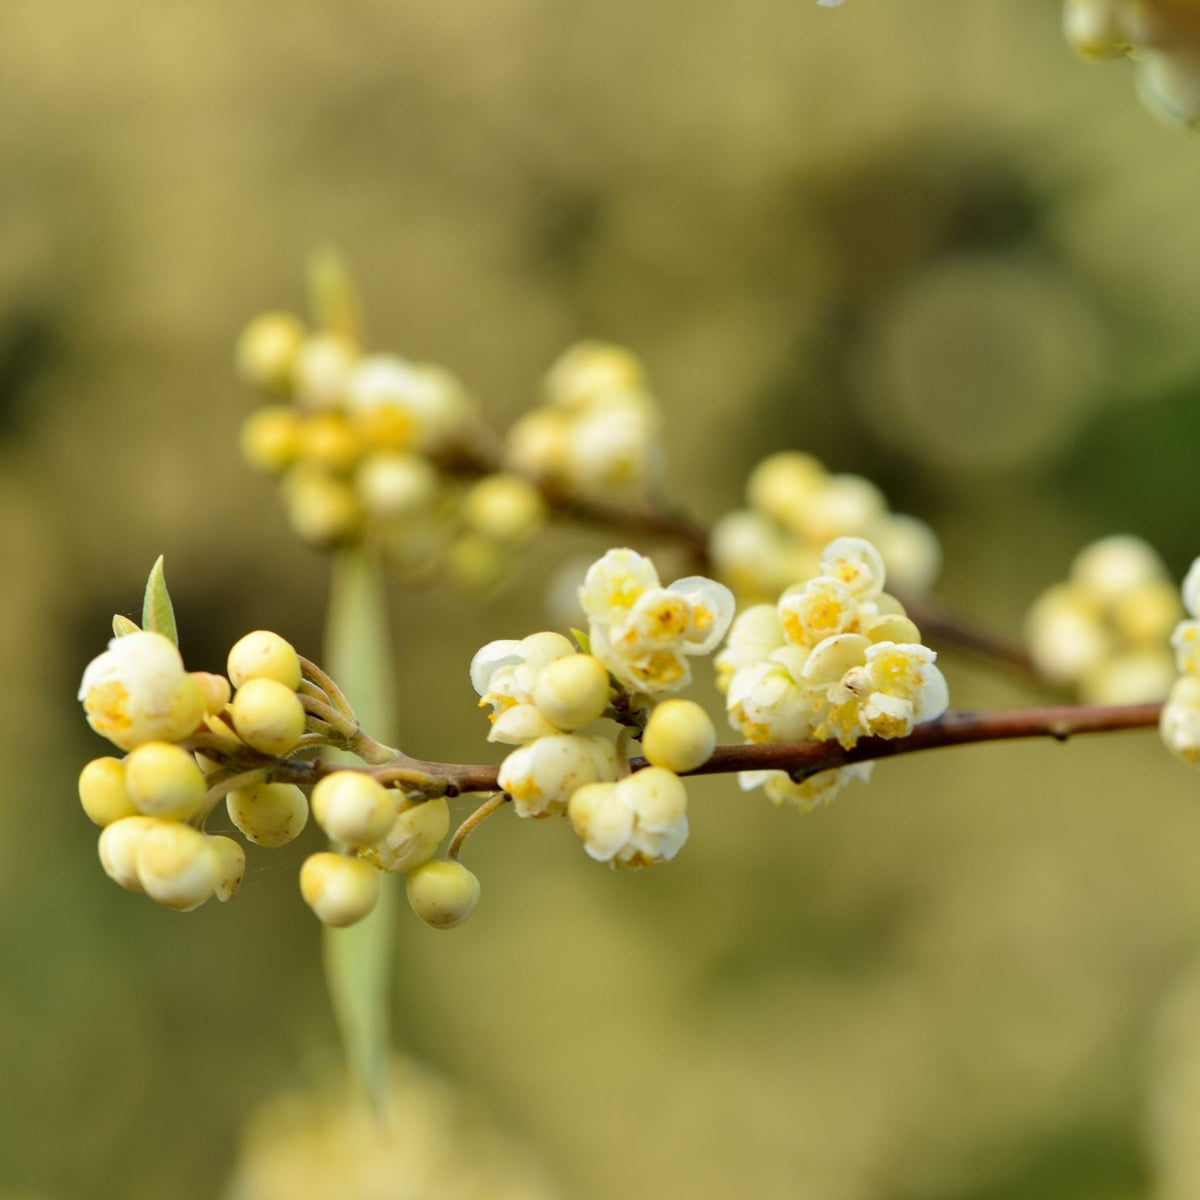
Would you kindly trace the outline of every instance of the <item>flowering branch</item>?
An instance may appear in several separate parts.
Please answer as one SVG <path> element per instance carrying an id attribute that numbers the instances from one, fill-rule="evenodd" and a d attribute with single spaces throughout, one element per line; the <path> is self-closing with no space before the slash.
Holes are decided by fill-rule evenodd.
<path id="1" fill-rule="evenodd" d="M 849 750 L 832 741 L 813 741 L 785 744 L 719 745 L 705 764 L 685 774 L 694 775 L 728 774 L 743 771 L 781 770 L 800 781 L 824 770 L 932 749 L 993 741 L 1045 737 L 1061 742 L 1078 735 L 1154 727 L 1159 723 L 1161 703 L 1117 706 L 1067 705 L 976 711 L 948 711 L 939 718 L 917 726 L 909 736 L 900 738 L 863 737 Z M 415 759 L 403 754 L 391 763 L 364 767 L 276 758 L 245 749 L 238 756 L 238 765 L 252 761 L 258 768 L 267 768 L 276 780 L 309 787 L 335 771 L 363 771 L 384 784 L 399 782 L 426 796 L 452 796 L 468 792 L 500 792 L 498 766 L 485 764 L 454 764 Z M 219 750 L 204 736 L 192 740 L 206 753 L 220 758 Z M 630 764 L 634 771 L 646 766 L 644 759 L 633 758 Z"/>

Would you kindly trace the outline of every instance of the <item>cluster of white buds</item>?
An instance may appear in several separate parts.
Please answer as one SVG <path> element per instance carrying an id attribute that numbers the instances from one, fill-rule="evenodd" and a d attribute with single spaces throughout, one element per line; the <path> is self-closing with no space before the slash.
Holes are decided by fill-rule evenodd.
<path id="1" fill-rule="evenodd" d="M 223 798 L 231 823 L 251 843 L 272 849 L 290 843 L 305 829 L 310 811 L 337 850 L 310 855 L 299 872 L 302 897 L 325 924 L 345 927 L 371 912 L 380 894 L 379 872 L 410 873 L 409 894 L 415 912 L 438 928 L 466 918 L 478 896 L 478 880 L 458 864 L 430 863 L 450 827 L 447 800 L 386 787 L 363 769 L 338 770 L 319 779 L 308 798 L 302 788 L 275 776 L 304 745 L 331 744 L 329 720 L 343 719 L 347 729 L 356 726 L 337 688 L 280 636 L 264 629 L 246 635 L 229 650 L 226 676 L 187 671 L 173 639 L 174 621 L 158 564 L 147 587 L 148 602 L 157 595 L 164 624 L 172 632 L 142 631 L 123 617 L 113 621 L 119 636 L 85 670 L 79 695 L 90 726 L 127 754 L 122 758 L 106 756 L 86 764 L 79 778 L 79 798 L 88 817 L 102 828 L 98 852 L 105 872 L 124 888 L 145 893 L 167 907 L 187 912 L 214 896 L 227 901 L 237 889 L 245 869 L 245 852 L 233 838 L 205 833 L 205 823 Z"/>
<path id="2" fill-rule="evenodd" d="M 747 508 L 729 512 L 712 527 L 709 550 L 720 577 L 731 585 L 743 604 L 766 602 L 797 581 L 812 577 L 819 568 L 821 548 L 838 537 L 863 537 L 876 546 L 895 585 L 912 594 L 924 593 L 931 587 L 941 569 L 941 548 L 934 532 L 918 518 L 890 512 L 883 494 L 870 480 L 851 474 L 831 474 L 816 457 L 788 450 L 768 456 L 753 470 L 747 484 Z"/>
<path id="3" fill-rule="evenodd" d="M 1027 618 L 1026 637 L 1034 665 L 1048 680 L 1077 690 L 1081 699 L 1090 703 L 1121 704 L 1162 700 L 1176 676 L 1168 639 L 1183 611 L 1175 585 L 1158 553 L 1142 539 L 1128 535 L 1114 535 L 1088 545 L 1074 558 L 1068 581 L 1051 586 L 1034 603 Z"/>
<path id="4" fill-rule="evenodd" d="M 1182 601 L 1190 617 L 1178 622 L 1171 639 L 1180 676 L 1173 684 L 1160 718 L 1160 733 L 1167 747 L 1180 758 L 1194 765 L 1200 765 L 1200 558 L 1192 563 L 1182 585 Z"/>
<path id="5" fill-rule="evenodd" d="M 497 779 L 520 817 L 568 816 L 590 857 L 618 866 L 642 866 L 673 858 L 687 838 L 686 791 L 678 774 L 700 767 L 713 753 L 716 731 L 702 707 L 688 700 L 654 701 L 690 682 L 689 656 L 711 653 L 728 627 L 733 608 L 732 595 L 721 585 L 696 576 L 662 589 L 652 562 L 629 549 L 611 550 L 590 568 L 578 596 L 590 619 L 589 652 L 579 652 L 565 636 L 543 631 L 519 640 L 499 640 L 482 647 L 471 663 L 471 679 L 483 706 L 492 707 L 490 740 L 519 746 L 501 764 Z M 629 715 L 651 709 L 640 736 L 649 766 L 630 775 L 625 764 L 623 748 L 604 736 L 586 736 L 579 731 L 604 715 L 619 718 Z"/>
<path id="6" fill-rule="evenodd" d="M 884 592 L 885 570 L 879 550 L 862 538 L 843 537 L 830 542 L 820 557 L 818 575 L 786 590 L 775 605 L 756 605 L 739 614 L 716 661 L 719 687 L 725 692 L 729 721 L 751 743 L 779 743 L 835 740 L 844 748 L 852 748 L 862 736 L 894 738 L 907 736 L 917 724 L 937 718 L 947 709 L 948 691 L 934 652 L 920 643 L 920 633 L 896 599 Z M 866 774 L 860 767 L 819 774 L 797 784 L 781 772 L 746 772 L 740 780 L 745 787 L 765 785 L 775 803 L 810 808 L 830 800 L 844 782 Z"/>
<path id="7" fill-rule="evenodd" d="M 661 419 L 657 402 L 648 391 L 643 364 L 625 348 L 587 340 L 567 349 L 546 376 L 546 403 L 523 416 L 510 430 L 506 446 L 506 461 L 517 474 L 536 480 L 544 487 L 567 500 L 600 502 L 644 500 L 656 487 L 662 471 Z"/>
<path id="8" fill-rule="evenodd" d="M 1168 123 L 1200 128 L 1200 7 L 1184 0 L 1064 0 L 1063 25 L 1066 41 L 1079 56 L 1091 62 L 1129 56 L 1135 61 L 1137 89 L 1146 108 Z"/>

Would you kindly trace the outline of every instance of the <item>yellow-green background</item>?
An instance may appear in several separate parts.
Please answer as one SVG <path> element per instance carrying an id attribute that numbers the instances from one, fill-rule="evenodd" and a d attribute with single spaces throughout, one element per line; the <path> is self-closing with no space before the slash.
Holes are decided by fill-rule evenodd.
<path id="1" fill-rule="evenodd" d="M 455 368 L 501 427 L 535 399 L 540 374 L 564 345 L 584 334 L 624 341 L 645 358 L 667 416 L 670 490 L 704 520 L 735 504 L 748 467 L 767 450 L 794 445 L 881 482 L 896 507 L 930 519 L 947 547 L 942 597 L 1008 630 L 1087 538 L 1121 530 L 1147 535 L 1180 574 L 1200 547 L 1200 150 L 1141 111 L 1125 64 L 1089 69 L 1069 57 L 1052 0 L 852 0 L 830 11 L 805 0 L 493 0 L 291 3 L 7 0 L 0 26 L 0 1196 L 192 1200 L 221 1194 L 247 1113 L 270 1094 L 317 1077 L 336 1055 L 319 972 L 319 933 L 295 886 L 303 847 L 254 853 L 241 895 L 182 918 L 108 883 L 73 790 L 80 765 L 103 750 L 73 701 L 82 665 L 103 648 L 112 611 L 134 612 L 147 567 L 164 552 L 189 667 L 218 669 L 238 635 L 266 625 L 317 654 L 328 566 L 290 538 L 270 487 L 236 460 L 236 429 L 253 400 L 231 377 L 231 344 L 255 311 L 302 304 L 301 262 L 314 243 L 336 241 L 353 261 L 368 308 L 371 344 Z M 401 920 L 395 1015 L 404 1047 L 452 1075 L 543 1160 L 566 1196 L 950 1200 L 1200 1196 L 1200 1107 L 1187 1068 L 1199 1051 L 1200 778 L 1167 757 L 1151 733 L 1057 745 L 980 747 L 893 763 L 807 819 L 715 780 L 693 789 L 691 843 L 669 868 L 618 876 L 586 860 L 565 824 L 495 819 L 468 847 L 485 896 L 473 920 L 451 935 Z M 404 745 L 420 755 L 475 760 L 488 753 L 465 666 L 480 643 L 544 626 L 543 588 L 563 554 L 603 550 L 603 537 L 554 532 L 522 561 L 523 586 L 483 606 L 439 591 L 394 598 Z M 957 706 L 1031 701 L 1032 694 L 945 657 Z"/>

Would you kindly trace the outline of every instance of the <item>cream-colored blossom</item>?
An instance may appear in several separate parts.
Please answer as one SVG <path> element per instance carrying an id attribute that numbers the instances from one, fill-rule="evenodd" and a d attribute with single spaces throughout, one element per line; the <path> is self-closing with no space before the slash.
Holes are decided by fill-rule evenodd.
<path id="1" fill-rule="evenodd" d="M 154 632 L 139 632 L 111 640 L 107 651 L 93 660 L 85 670 L 78 695 L 92 729 L 127 751 L 149 741 L 176 742 L 193 732 L 204 716 L 205 698 L 202 688 L 185 670 L 179 651 L 167 637 Z"/>
<path id="2" fill-rule="evenodd" d="M 616 866 L 640 867 L 672 859 L 682 847 L 688 836 L 686 788 L 676 773 L 657 767 L 648 767 L 616 783 L 596 783 L 577 790 L 571 799 L 567 814 L 589 857 Z"/>
<path id="3" fill-rule="evenodd" d="M 541 818 L 564 813 L 573 792 L 588 783 L 615 780 L 617 772 L 616 750 L 612 743 L 602 738 L 589 738 L 568 734 L 556 734 L 539 738 L 511 752 L 500 766 L 498 783 L 509 795 L 519 816 Z"/>
<path id="4" fill-rule="evenodd" d="M 809 812 L 820 806 L 830 803 L 847 783 L 857 780 L 867 781 L 875 764 L 866 762 L 820 772 L 800 782 L 795 782 L 782 770 L 773 770 L 741 772 L 738 776 L 739 785 L 746 791 L 760 786 L 775 806 L 781 808 L 793 808 L 802 812 Z"/>

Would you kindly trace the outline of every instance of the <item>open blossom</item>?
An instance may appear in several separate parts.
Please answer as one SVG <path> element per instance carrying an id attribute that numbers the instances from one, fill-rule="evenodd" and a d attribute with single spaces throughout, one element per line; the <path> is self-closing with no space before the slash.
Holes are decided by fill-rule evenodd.
<path id="1" fill-rule="evenodd" d="M 481 698 L 480 705 L 492 706 L 489 741 L 520 745 L 539 737 L 552 735 L 560 731 L 535 707 L 533 696 L 534 688 L 540 672 L 553 661 L 575 654 L 575 648 L 567 638 L 554 632 L 539 632 L 520 640 L 504 639 L 487 643 L 473 658 L 470 670 L 472 684 Z"/>
<path id="2" fill-rule="evenodd" d="M 690 657 L 710 653 L 723 637 L 733 616 L 733 594 L 723 586 L 700 576 L 682 579 L 664 588 L 651 561 L 629 549 L 613 549 L 591 567 L 578 594 L 588 618 L 592 652 L 625 687 L 654 696 L 681 690 L 691 681 Z"/>
<path id="3" fill-rule="evenodd" d="M 187 673 L 177 647 L 165 636 L 151 632 L 138 632 L 111 640 L 107 651 L 95 658 L 85 670 L 78 696 L 93 729 L 126 751 L 149 741 L 175 742 L 187 737 L 203 719 L 206 695 L 198 681 Z"/>
<path id="4" fill-rule="evenodd" d="M 617 772 L 616 750 L 612 743 L 603 738 L 560 734 L 554 734 L 536 739 L 509 754 L 500 767 L 498 783 L 509 795 L 519 816 L 538 818 L 564 814 L 574 792 L 588 783 L 615 780 Z"/>
<path id="5" fill-rule="evenodd" d="M 688 836 L 686 789 L 676 773 L 657 767 L 648 767 L 615 783 L 598 782 L 577 790 L 569 801 L 568 816 L 588 855 L 596 860 L 616 866 L 638 867 L 672 859 L 682 847 Z"/>
<path id="6" fill-rule="evenodd" d="M 741 788 L 748 791 L 761 786 L 774 805 L 780 808 L 792 807 L 802 812 L 809 812 L 832 801 L 845 785 L 854 780 L 866 781 L 870 776 L 875 763 L 864 762 L 817 773 L 800 782 L 793 781 L 786 772 L 779 770 L 747 771 L 738 773 L 738 781 Z"/>

